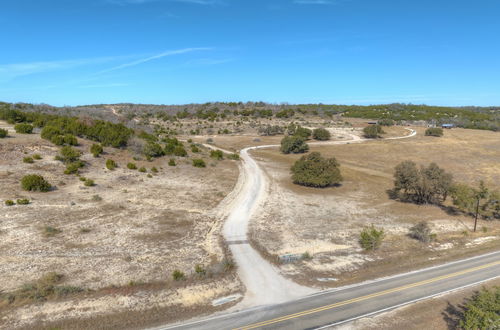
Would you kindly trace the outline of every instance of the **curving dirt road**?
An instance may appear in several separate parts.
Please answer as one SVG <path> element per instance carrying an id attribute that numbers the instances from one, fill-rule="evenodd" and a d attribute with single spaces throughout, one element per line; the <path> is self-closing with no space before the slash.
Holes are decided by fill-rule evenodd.
<path id="1" fill-rule="evenodd" d="M 262 258 L 258 252 L 249 245 L 247 234 L 249 222 L 253 213 L 266 196 L 268 183 L 265 176 L 255 161 L 249 154 L 250 150 L 266 148 L 279 147 L 279 145 L 264 145 L 262 146 L 243 148 L 240 153 L 242 161 L 240 175 L 237 186 L 239 190 L 231 205 L 231 209 L 224 226 L 224 236 L 238 266 L 238 273 L 247 290 L 243 301 L 235 307 L 236 309 L 271 304 L 282 303 L 317 292 L 317 289 L 301 286 L 292 281 L 287 279 L 280 274 L 278 269 Z M 330 145 L 354 143 L 373 141 L 372 139 L 363 139 L 351 134 L 351 140 L 341 141 L 314 142 L 309 145 Z M 410 134 L 398 137 L 388 138 L 392 140 L 408 138 L 416 135 L 416 131 L 408 129 Z M 213 149 L 219 148 L 210 145 Z"/>

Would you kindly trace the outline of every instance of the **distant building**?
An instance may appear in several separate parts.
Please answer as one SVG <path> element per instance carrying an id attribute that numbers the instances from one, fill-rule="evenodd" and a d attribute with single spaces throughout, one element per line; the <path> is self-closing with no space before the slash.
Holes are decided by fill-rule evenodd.
<path id="1" fill-rule="evenodd" d="M 454 127 L 454 124 L 442 124 L 441 127 L 443 128 L 450 129 Z"/>

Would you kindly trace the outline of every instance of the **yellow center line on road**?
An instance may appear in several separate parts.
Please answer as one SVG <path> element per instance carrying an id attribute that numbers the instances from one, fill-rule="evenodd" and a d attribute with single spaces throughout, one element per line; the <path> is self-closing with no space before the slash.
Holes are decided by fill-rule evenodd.
<path id="1" fill-rule="evenodd" d="M 332 304 L 296 313 L 265 321 L 245 326 L 237 329 L 240 330 L 254 329 L 260 327 L 272 324 L 277 323 L 307 315 L 346 305 L 380 296 L 416 287 L 450 278 L 455 277 L 472 272 L 495 266 L 500 264 L 500 261 L 496 261 L 488 264 L 467 269 L 457 272 L 433 278 L 394 288 L 355 298 Z"/>

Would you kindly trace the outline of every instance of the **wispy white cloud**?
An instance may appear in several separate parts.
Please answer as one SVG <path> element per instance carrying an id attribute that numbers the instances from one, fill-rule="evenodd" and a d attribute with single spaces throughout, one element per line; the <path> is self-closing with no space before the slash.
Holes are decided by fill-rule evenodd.
<path id="1" fill-rule="evenodd" d="M 106 57 L 92 58 L 68 60 L 42 61 L 22 63 L 6 64 L 0 65 L 0 82 L 4 82 L 19 77 L 39 73 L 64 70 L 85 66 L 106 63 L 120 59 L 127 58 L 122 56 L 123 57 Z"/>
<path id="2" fill-rule="evenodd" d="M 202 47 L 198 48 L 187 48 L 167 51 L 151 56 L 123 64 L 107 69 L 101 71 L 96 74 L 106 73 L 142 64 L 151 61 L 165 57 L 170 56 L 188 53 L 198 51 L 204 51 L 211 50 L 214 48 Z"/>

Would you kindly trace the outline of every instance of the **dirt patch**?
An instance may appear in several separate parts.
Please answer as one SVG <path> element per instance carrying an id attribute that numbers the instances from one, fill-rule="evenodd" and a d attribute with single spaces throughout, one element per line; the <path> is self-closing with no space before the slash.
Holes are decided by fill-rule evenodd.
<path id="1" fill-rule="evenodd" d="M 201 169 L 193 167 L 189 158 L 177 158 L 177 167 L 168 166 L 169 156 L 149 161 L 132 159 L 134 155 L 125 150 L 105 148 L 105 154 L 96 159 L 88 153 L 92 142 L 80 139 L 78 148 L 83 154 L 81 158 L 87 164 L 81 171 L 80 176 L 95 180 L 96 186 L 86 187 L 77 176 L 63 174 L 65 165 L 54 159 L 59 149 L 36 134 L 20 135 L 9 130 L 10 138 L 0 140 L 0 186 L 5 188 L 0 191 L 0 270 L 1 290 L 5 293 L 16 290 L 25 283 L 32 282 L 49 272 L 64 273 L 65 284 L 92 290 L 115 286 L 122 287 L 132 282 L 151 283 L 170 279 L 175 268 L 190 275 L 198 264 L 206 267 L 223 262 L 227 255 L 219 237 L 225 212 L 223 199 L 232 191 L 238 177 L 238 162 L 229 160 L 217 161 L 209 158 L 209 150 L 204 148 L 195 157 L 205 159 L 208 167 Z M 174 300 L 175 294 L 165 289 L 152 300 L 156 304 L 199 306 L 211 299 L 242 291 L 237 277 L 229 277 L 207 298 L 204 288 L 187 289 Z M 86 302 L 51 302 L 9 313 L 9 324 L 34 320 L 39 313 L 46 313 L 45 321 L 65 315 L 76 316 L 93 306 L 93 299 Z M 26 192 L 21 189 L 20 180 L 27 172 L 43 175 L 56 189 L 47 193 Z M 146 290 L 142 295 L 124 298 L 108 297 L 99 304 L 102 313 L 110 313 L 117 300 L 126 299 L 131 312 L 151 294 Z M 25 198 L 31 200 L 29 205 L 5 206 L 4 201 Z M 23 163 L 22 158 L 37 153 L 43 158 L 31 164 Z M 119 167 L 113 171 L 106 170 L 105 159 L 114 159 Z M 145 167 L 146 173 L 126 169 L 127 162 L 135 162 L 138 168 Z M 156 166 L 158 174 L 150 170 Z M 66 310 L 74 310 L 75 314 L 67 313 Z"/>

